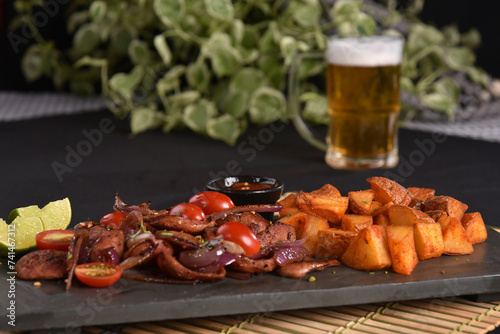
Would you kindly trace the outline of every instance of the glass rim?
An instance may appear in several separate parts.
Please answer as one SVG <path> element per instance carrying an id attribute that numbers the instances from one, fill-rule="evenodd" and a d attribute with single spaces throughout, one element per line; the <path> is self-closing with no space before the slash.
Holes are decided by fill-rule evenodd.
<path id="1" fill-rule="evenodd" d="M 334 34 L 334 35 L 327 36 L 327 41 L 334 40 L 378 40 L 382 39 L 387 40 L 402 41 L 404 40 L 404 36 L 389 35 L 380 34 L 370 35 L 351 35 L 343 36 L 338 34 Z"/>

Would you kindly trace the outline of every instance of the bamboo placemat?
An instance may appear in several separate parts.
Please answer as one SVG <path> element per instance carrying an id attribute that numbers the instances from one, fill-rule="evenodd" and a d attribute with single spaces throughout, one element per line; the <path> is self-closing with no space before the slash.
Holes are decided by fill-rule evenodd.
<path id="1" fill-rule="evenodd" d="M 306 309 L 258 314 L 221 316 L 189 319 L 151 322 L 116 326 L 90 327 L 82 328 L 82 333 L 101 334 L 123 333 L 134 334 L 151 334 L 155 333 L 182 334 L 211 334 L 216 333 L 253 334 L 257 333 L 276 334 L 305 333 L 309 334 L 332 333 L 347 333 L 352 334 L 371 333 L 375 334 L 382 333 L 468 333 L 473 334 L 490 332 L 500 325 L 500 302 L 481 303 L 461 298 L 452 299 L 431 299 L 349 306 Z"/>

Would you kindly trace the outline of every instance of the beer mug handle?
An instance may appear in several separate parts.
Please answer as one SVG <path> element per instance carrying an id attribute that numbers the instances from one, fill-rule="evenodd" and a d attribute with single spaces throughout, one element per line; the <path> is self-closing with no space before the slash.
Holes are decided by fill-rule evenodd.
<path id="1" fill-rule="evenodd" d="M 300 68 L 303 62 L 304 61 L 310 59 L 320 59 L 324 60 L 324 51 L 314 51 L 309 52 L 297 52 L 292 60 L 289 71 L 288 82 L 288 107 L 292 122 L 302 138 L 303 138 L 312 145 L 320 150 L 327 151 L 327 145 L 323 136 L 323 138 L 308 125 L 302 117 L 301 112 L 301 107 L 299 99 L 300 91 Z"/>

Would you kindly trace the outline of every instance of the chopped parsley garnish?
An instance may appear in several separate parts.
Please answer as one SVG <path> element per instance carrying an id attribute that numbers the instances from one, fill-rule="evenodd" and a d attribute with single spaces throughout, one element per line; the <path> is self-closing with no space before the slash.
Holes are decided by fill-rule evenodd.
<path id="1" fill-rule="evenodd" d="M 140 228 L 137 232 L 130 236 L 130 238 L 134 238 L 138 236 L 139 234 L 144 233 L 152 233 L 148 231 L 147 231 L 144 225 L 143 221 L 141 221 L 141 225 Z"/>

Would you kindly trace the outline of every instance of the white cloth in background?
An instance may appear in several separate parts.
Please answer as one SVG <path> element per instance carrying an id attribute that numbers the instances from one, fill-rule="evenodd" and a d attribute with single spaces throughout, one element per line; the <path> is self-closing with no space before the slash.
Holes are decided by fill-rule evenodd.
<path id="1" fill-rule="evenodd" d="M 66 93 L 46 92 L 39 93 L 37 92 L 0 92 L 0 122 L 18 121 L 52 116 L 78 114 L 78 113 L 99 111 L 106 109 L 105 101 L 99 97 L 82 97 Z"/>
<path id="2" fill-rule="evenodd" d="M 52 116 L 78 114 L 79 113 L 100 111 L 106 109 L 106 102 L 100 97 L 82 97 L 66 93 L 50 92 L 0 92 L 0 122 L 18 121 Z M 454 123 L 442 122 L 411 121 L 404 124 L 403 128 L 422 131 L 440 133 L 448 135 L 500 143 L 500 116 L 487 116 L 487 117 Z"/>
<path id="3" fill-rule="evenodd" d="M 413 130 L 419 130 L 429 132 L 433 132 L 453 136 L 500 143 L 500 117 L 496 116 L 492 116 L 479 119 L 475 119 L 466 121 L 453 123 L 414 121 L 409 122 L 402 127 Z"/>

